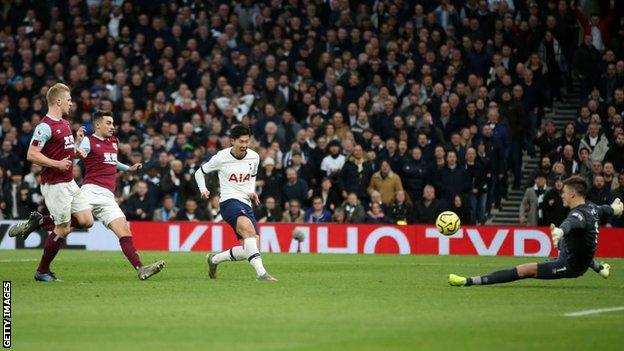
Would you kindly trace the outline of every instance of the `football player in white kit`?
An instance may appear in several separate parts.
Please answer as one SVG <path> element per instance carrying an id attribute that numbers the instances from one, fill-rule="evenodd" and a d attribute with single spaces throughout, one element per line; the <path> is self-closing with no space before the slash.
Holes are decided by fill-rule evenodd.
<path id="1" fill-rule="evenodd" d="M 248 149 L 251 133 L 249 128 L 243 125 L 235 125 L 230 130 L 230 137 L 232 141 L 232 147 L 221 150 L 195 172 L 195 178 L 203 199 L 209 199 L 210 193 L 205 184 L 205 177 L 209 172 L 218 171 L 221 194 L 220 195 L 220 209 L 223 218 L 234 230 L 241 245 L 217 254 L 207 254 L 207 260 L 210 278 L 215 280 L 217 267 L 221 262 L 247 259 L 256 271 L 257 279 L 263 281 L 278 281 L 264 269 L 259 250 L 259 238 L 256 220 L 251 205 L 252 200 L 258 205 L 260 201 L 255 191 L 255 185 L 259 162 L 259 156 L 255 151 Z"/>

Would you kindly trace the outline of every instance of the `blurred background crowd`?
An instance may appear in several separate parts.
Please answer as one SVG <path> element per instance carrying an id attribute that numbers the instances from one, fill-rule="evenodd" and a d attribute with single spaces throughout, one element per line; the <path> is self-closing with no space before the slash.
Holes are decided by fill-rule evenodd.
<path id="1" fill-rule="evenodd" d="M 589 199 L 602 205 L 624 195 L 624 28 L 623 3 L 613 1 L 497 0 L 350 1 L 338 0 L 203 1 L 199 0 L 151 1 L 96 0 L 2 1 L 0 9 L 0 211 L 2 218 L 25 218 L 32 209 L 46 210 L 40 191 L 40 167 L 27 163 L 25 155 L 35 126 L 46 112 L 45 90 L 56 81 L 71 86 L 75 109 L 71 117 L 74 129 L 84 126 L 92 134 L 91 114 L 97 109 L 113 110 L 120 140 L 119 160 L 129 164 L 143 162 L 140 173 L 119 173 L 116 195 L 129 220 L 221 220 L 218 196 L 201 202 L 192 173 L 219 150 L 229 146 L 228 128 L 237 122 L 250 126 L 254 134 L 253 148 L 262 156 L 256 187 L 263 204 L 256 209 L 260 222 L 432 223 L 439 212 L 449 209 L 458 213 L 465 224 L 485 223 L 510 189 L 526 189 L 518 221 L 526 225 L 558 224 L 567 214 L 561 203 L 561 179 L 580 173 L 592 184 Z M 573 87 L 578 87 L 578 119 L 559 131 L 551 121 L 553 104 L 568 96 Z M 522 180 L 523 154 L 540 158 L 540 167 L 527 182 Z M 219 194 L 216 174 L 210 175 L 206 184 L 213 194 Z M 80 163 L 73 168 L 78 183 L 84 174 Z"/>

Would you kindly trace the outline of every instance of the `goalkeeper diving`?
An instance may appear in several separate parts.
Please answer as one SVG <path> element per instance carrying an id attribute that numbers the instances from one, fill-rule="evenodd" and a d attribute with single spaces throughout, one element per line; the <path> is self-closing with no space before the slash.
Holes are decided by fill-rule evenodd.
<path id="1" fill-rule="evenodd" d="M 580 176 L 574 176 L 565 180 L 562 195 L 563 204 L 571 210 L 567 217 L 558 228 L 551 224 L 551 232 L 553 244 L 558 248 L 559 254 L 556 260 L 546 262 L 522 264 L 508 270 L 503 270 L 480 276 L 470 277 L 463 277 L 453 274 L 449 275 L 448 281 L 451 286 L 460 286 L 483 285 L 505 283 L 527 278 L 544 279 L 552 279 L 575 278 L 582 276 L 590 267 L 606 279 L 609 275 L 609 264 L 599 264 L 594 258 L 597 246 L 599 226 L 601 219 L 621 216 L 624 209 L 624 205 L 618 197 L 611 205 L 603 205 L 599 206 L 585 200 L 588 189 L 588 182 Z"/>

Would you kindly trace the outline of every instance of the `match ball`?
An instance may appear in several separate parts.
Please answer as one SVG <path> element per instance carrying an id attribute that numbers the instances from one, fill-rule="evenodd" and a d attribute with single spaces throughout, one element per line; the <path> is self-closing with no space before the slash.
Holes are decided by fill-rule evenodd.
<path id="1" fill-rule="evenodd" d="M 459 216 L 455 213 L 451 211 L 445 211 L 440 213 L 437 218 L 435 224 L 438 231 L 442 234 L 448 236 L 455 234 L 459 230 L 461 223 Z"/>

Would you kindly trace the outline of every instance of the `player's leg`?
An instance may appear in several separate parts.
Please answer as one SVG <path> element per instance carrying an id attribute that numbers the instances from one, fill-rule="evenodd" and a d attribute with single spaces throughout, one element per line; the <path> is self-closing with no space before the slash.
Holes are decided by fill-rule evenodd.
<path id="1" fill-rule="evenodd" d="M 139 279 L 145 280 L 161 271 L 165 267 L 165 262 L 161 260 L 148 265 L 143 265 L 134 245 L 131 232 L 125 216 L 118 217 L 109 223 L 108 226 L 115 234 L 119 239 L 120 246 L 123 253 L 132 266 L 136 269 Z"/>
<path id="2" fill-rule="evenodd" d="M 70 189 L 72 197 L 71 208 L 71 223 L 72 227 L 77 228 L 89 228 L 93 226 L 94 220 L 92 212 L 92 206 L 89 199 L 85 193 L 84 194 L 74 181 L 73 181 L 68 184 Z"/>
<path id="3" fill-rule="evenodd" d="M 258 247 L 259 237 L 253 224 L 251 219 L 244 215 L 237 216 L 237 225 L 236 223 L 237 232 L 243 237 L 243 247 L 246 259 L 252 265 L 256 272 L 258 280 L 276 281 L 276 279 L 269 275 L 263 265 L 261 256 Z"/>
<path id="4" fill-rule="evenodd" d="M 235 246 L 229 249 L 216 254 L 210 253 L 206 256 L 206 258 L 208 265 L 208 271 L 210 279 L 216 279 L 218 264 L 228 261 L 241 261 L 247 258 L 246 257 L 243 247 L 243 238 L 237 230 L 237 217 L 245 210 L 241 203 L 233 200 L 227 200 L 220 205 L 221 212 L 224 219 L 234 231 L 241 245 L 239 246 Z"/>
<path id="5" fill-rule="evenodd" d="M 44 247 L 42 256 L 38 267 L 35 274 L 35 279 L 39 281 L 53 281 L 58 280 L 54 274 L 50 269 L 50 265 L 56 256 L 61 247 L 65 241 L 66 236 L 70 233 L 71 229 L 70 222 L 67 222 L 56 225 L 54 229 L 47 238 Z"/>
<path id="6" fill-rule="evenodd" d="M 468 277 L 467 278 L 458 276 L 453 274 L 449 275 L 449 284 L 453 286 L 460 286 L 483 285 L 506 283 L 522 279 L 537 277 L 538 267 L 538 263 L 529 263 L 527 264 L 523 264 L 507 270 L 501 270 L 480 276 Z"/>
<path id="7" fill-rule="evenodd" d="M 70 223 L 72 197 L 68 187 L 64 184 L 56 184 L 52 185 L 44 184 L 41 189 L 47 206 L 54 219 L 55 227 L 46 240 L 40 262 L 35 275 L 35 279 L 39 281 L 53 281 L 58 280 L 50 270 L 50 265 L 60 249 L 65 240 L 65 237 L 71 232 L 71 221 Z"/>
<path id="8" fill-rule="evenodd" d="M 49 232 L 53 231 L 55 228 L 54 219 L 52 215 L 43 215 L 36 211 L 30 213 L 29 218 L 16 224 L 9 229 L 8 234 L 11 237 L 18 237 L 25 239 L 34 231 L 40 229 Z M 83 225 L 74 214 L 71 215 L 70 226 L 73 228 L 83 228 Z M 84 220 L 83 222 L 88 225 L 90 221 Z"/>

